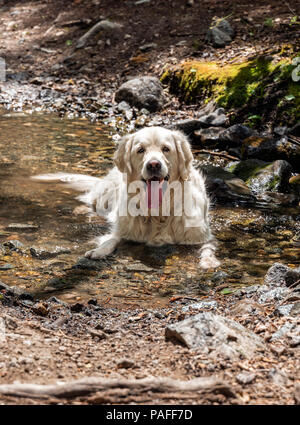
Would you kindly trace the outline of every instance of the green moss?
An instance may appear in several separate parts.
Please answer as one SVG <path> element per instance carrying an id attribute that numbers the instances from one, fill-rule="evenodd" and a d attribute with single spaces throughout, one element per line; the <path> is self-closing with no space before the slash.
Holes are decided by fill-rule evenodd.
<path id="1" fill-rule="evenodd" d="M 294 67 L 291 63 L 292 57 L 282 59 L 276 62 L 267 57 L 259 57 L 250 61 L 223 65 L 216 62 L 208 62 L 192 61 L 186 62 L 172 69 L 165 71 L 161 78 L 162 82 L 169 84 L 171 92 L 178 94 L 181 99 L 188 103 L 206 102 L 213 100 L 220 106 L 228 110 L 233 110 L 250 106 L 250 112 L 257 113 L 257 106 L 262 105 L 269 109 L 273 107 L 281 111 L 282 123 L 286 122 L 287 113 L 295 122 L 299 118 L 300 108 L 300 82 L 294 82 L 291 77 Z M 273 93 L 275 85 L 280 91 L 280 98 Z"/>

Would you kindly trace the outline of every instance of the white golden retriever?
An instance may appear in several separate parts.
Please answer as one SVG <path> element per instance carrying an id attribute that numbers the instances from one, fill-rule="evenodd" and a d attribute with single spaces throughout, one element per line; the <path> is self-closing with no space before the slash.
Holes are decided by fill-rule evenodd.
<path id="1" fill-rule="evenodd" d="M 199 245 L 199 251 L 200 267 L 205 269 L 218 267 L 220 263 L 215 256 L 216 244 L 209 225 L 209 201 L 206 191 L 203 177 L 192 165 L 193 158 L 190 146 L 185 135 L 178 131 L 173 131 L 158 127 L 149 127 L 122 138 L 114 157 L 115 167 L 103 178 L 99 178 L 76 174 L 66 174 L 62 173 L 34 176 L 33 179 L 41 181 L 60 181 L 77 190 L 85 193 L 79 196 L 79 200 L 95 208 L 98 215 L 105 216 L 111 225 L 111 232 L 96 239 L 97 247 L 85 254 L 88 258 L 99 259 L 111 254 L 122 239 L 140 242 L 155 246 L 170 244 Z"/>

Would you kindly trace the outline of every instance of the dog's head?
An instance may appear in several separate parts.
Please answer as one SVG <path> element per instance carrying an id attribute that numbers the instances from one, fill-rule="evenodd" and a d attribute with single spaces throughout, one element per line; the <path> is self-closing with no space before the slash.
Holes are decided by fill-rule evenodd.
<path id="1" fill-rule="evenodd" d="M 127 173 L 128 181 L 143 180 L 147 182 L 168 180 L 172 181 L 179 180 L 189 180 L 193 156 L 187 138 L 181 132 L 168 130 L 160 127 L 147 127 L 131 135 L 125 136 L 120 142 L 114 157 L 115 164 L 121 173 Z"/>

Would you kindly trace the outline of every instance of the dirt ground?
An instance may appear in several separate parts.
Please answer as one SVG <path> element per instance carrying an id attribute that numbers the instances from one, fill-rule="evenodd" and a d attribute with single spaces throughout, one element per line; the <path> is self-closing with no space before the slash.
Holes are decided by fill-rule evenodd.
<path id="1" fill-rule="evenodd" d="M 200 349 L 189 349 L 181 344 L 165 340 L 165 327 L 197 313 L 192 310 L 186 312 L 183 308 L 189 300 L 182 297 L 170 299 L 169 308 L 158 310 L 134 310 L 122 311 L 98 305 L 91 300 L 88 304 L 75 303 L 69 306 L 56 299 L 41 302 L 33 307 L 25 300 L 16 296 L 8 296 L 3 290 L 0 314 L 6 325 L 5 342 L 2 338 L 1 354 L 0 391 L 1 384 L 16 383 L 52 384 L 72 381 L 87 377 L 119 379 L 168 378 L 183 381 L 201 377 L 211 377 L 218 380 L 217 384 L 201 391 L 173 391 L 132 388 L 118 386 L 84 395 L 15 398 L 5 395 L 0 395 L 0 404 L 129 404 L 243 404 L 286 405 L 299 403 L 299 349 L 295 340 L 286 337 L 270 342 L 271 335 L 284 325 L 299 323 L 297 318 L 273 316 L 273 305 L 257 306 L 247 311 L 248 302 L 242 297 L 241 301 L 215 292 L 212 298 L 218 302 L 217 313 L 231 317 L 257 334 L 267 343 L 266 350 L 252 358 L 233 360 L 209 357 Z"/>
<path id="2" fill-rule="evenodd" d="M 132 0 L 112 2 L 108 0 L 95 1 L 77 0 L 68 3 L 58 0 L 48 1 L 2 1 L 0 20 L 0 55 L 6 59 L 9 74 L 17 74 L 15 78 L 33 79 L 39 76 L 57 76 L 56 84 L 70 78 L 75 82 L 81 79 L 93 83 L 92 89 L 99 86 L 98 90 L 112 89 L 128 78 L 136 75 L 147 74 L 160 75 L 164 66 L 177 63 L 190 57 L 208 60 L 228 61 L 271 53 L 284 44 L 296 43 L 299 33 L 300 2 L 296 0 L 291 3 L 274 1 L 263 2 L 259 0 L 234 2 L 219 0 L 195 0 L 191 6 L 187 0 L 173 0 L 165 1 L 153 0 L 139 4 Z M 216 49 L 208 45 L 205 39 L 207 30 L 211 21 L 214 16 L 221 18 L 227 17 L 236 31 L 235 39 L 228 47 Z M 94 24 L 102 19 L 107 19 L 122 25 L 121 31 L 101 32 L 91 38 L 85 48 L 76 49 L 77 40 Z"/>
<path id="3" fill-rule="evenodd" d="M 107 404 L 111 403 L 158 404 L 299 404 L 299 352 L 297 347 L 284 340 L 269 344 L 270 335 L 286 323 L 300 319 L 272 316 L 273 306 L 265 306 L 255 314 L 249 313 L 241 314 L 230 311 L 233 304 L 230 296 L 225 297 L 216 292 L 209 295 L 219 302 L 218 313 L 228 315 L 259 335 L 267 344 L 266 351 L 251 359 L 242 359 L 237 362 L 210 359 L 200 351 L 188 349 L 182 345 L 165 340 L 165 326 L 193 314 L 181 312 L 185 302 L 184 298 L 170 300 L 169 308 L 158 311 L 144 310 L 121 311 L 91 304 L 69 306 L 54 300 L 34 310 L 23 299 L 1 292 L 0 316 L 5 325 L 5 334 L 0 343 L 0 385 L 19 382 L 49 384 L 74 380 L 85 377 L 124 378 L 167 377 L 184 381 L 199 377 L 216 377 L 223 383 L 202 391 L 158 391 L 121 388 L 113 388 L 83 396 L 63 397 L 19 397 L 0 395 L 0 404 Z M 0 56 L 6 59 L 8 77 L 17 80 L 24 79 L 33 84 L 42 84 L 38 77 L 43 77 L 43 86 L 56 88 L 67 80 L 74 89 L 77 83 L 84 84 L 90 92 L 113 98 L 114 89 L 129 77 L 147 74 L 160 75 L 165 64 L 174 64 L 191 57 L 227 61 L 273 51 L 277 45 L 294 42 L 299 36 L 299 24 L 291 25 L 291 19 L 300 13 L 300 2 L 271 1 L 263 2 L 259 0 L 234 2 L 219 0 L 195 0 L 191 6 L 184 0 L 167 1 L 153 0 L 140 4 L 135 1 L 77 0 L 68 3 L 59 0 L 41 1 L 0 1 Z M 227 48 L 215 49 L 206 44 L 205 34 L 213 16 L 228 17 L 236 30 L 235 40 Z M 96 35 L 84 49 L 75 49 L 76 42 L 88 29 L 102 18 L 123 24 L 122 32 Z M 237 376 L 246 372 L 249 383 Z M 147 43 L 155 43 L 155 46 L 143 48 Z M 55 80 L 47 81 L 47 76 L 54 76 Z"/>

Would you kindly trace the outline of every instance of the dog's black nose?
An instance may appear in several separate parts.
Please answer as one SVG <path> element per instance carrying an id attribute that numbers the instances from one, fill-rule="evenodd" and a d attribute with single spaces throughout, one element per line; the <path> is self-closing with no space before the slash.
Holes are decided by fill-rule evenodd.
<path id="1" fill-rule="evenodd" d="M 159 161 L 155 160 L 152 160 L 147 163 L 147 170 L 152 171 L 160 171 L 161 169 L 161 163 Z"/>

